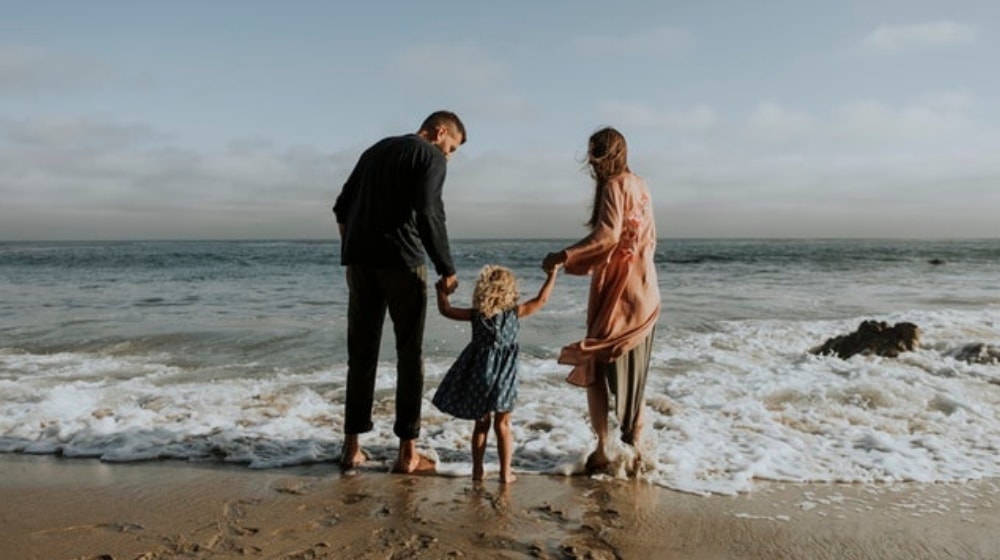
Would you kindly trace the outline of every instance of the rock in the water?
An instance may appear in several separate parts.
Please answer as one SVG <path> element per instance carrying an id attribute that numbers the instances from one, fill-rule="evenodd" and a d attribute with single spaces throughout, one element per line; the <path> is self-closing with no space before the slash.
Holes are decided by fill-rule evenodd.
<path id="1" fill-rule="evenodd" d="M 948 353 L 952 358 L 970 363 L 983 364 L 1000 364 L 1000 347 L 991 344 L 981 343 L 970 343 L 954 351 Z"/>
<path id="2" fill-rule="evenodd" d="M 809 351 L 814 354 L 827 355 L 835 355 L 842 359 L 846 359 L 856 354 L 869 355 L 873 354 L 888 357 L 897 357 L 900 352 L 911 351 L 920 346 L 920 330 L 917 325 L 907 322 L 901 322 L 891 326 L 882 321 L 866 320 L 859 325 L 858 329 L 854 332 L 829 339 L 822 345 Z"/>

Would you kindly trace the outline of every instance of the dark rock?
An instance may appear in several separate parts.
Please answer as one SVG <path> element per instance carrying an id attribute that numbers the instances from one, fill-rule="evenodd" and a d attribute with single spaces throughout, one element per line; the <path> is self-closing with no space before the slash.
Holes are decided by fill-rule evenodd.
<path id="1" fill-rule="evenodd" d="M 1000 347 L 991 344 L 981 343 L 970 343 L 947 354 L 955 359 L 976 364 L 1000 364 Z"/>
<path id="2" fill-rule="evenodd" d="M 860 324 L 857 330 L 849 334 L 830 338 L 822 345 L 812 349 L 811 353 L 821 355 L 835 355 L 842 359 L 846 359 L 856 354 L 869 355 L 873 354 L 888 357 L 897 357 L 900 352 L 911 351 L 920 346 L 920 330 L 917 325 L 907 322 L 901 322 L 891 326 L 881 321 L 866 320 Z"/>

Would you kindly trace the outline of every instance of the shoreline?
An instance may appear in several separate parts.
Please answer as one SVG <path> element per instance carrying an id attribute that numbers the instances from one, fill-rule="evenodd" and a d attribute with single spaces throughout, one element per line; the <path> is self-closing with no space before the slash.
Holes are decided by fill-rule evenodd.
<path id="1" fill-rule="evenodd" d="M 1000 541 L 1000 479 L 989 479 L 958 484 L 895 483 L 891 485 L 756 483 L 752 492 L 735 496 L 699 496 L 672 491 L 640 481 L 518 473 L 518 482 L 504 487 L 494 478 L 475 484 L 467 477 L 393 475 L 374 468 L 347 475 L 330 463 L 273 470 L 251 470 L 244 466 L 163 461 L 112 465 L 98 460 L 0 453 L 0 528 L 0 550 L 8 558 L 58 560 L 205 558 L 531 558 L 824 559 L 995 558 Z"/>

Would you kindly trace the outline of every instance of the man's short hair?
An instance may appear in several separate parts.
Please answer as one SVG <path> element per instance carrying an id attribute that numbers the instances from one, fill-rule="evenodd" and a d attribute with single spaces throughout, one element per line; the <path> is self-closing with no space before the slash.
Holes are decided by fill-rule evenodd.
<path id="1" fill-rule="evenodd" d="M 465 144 L 467 137 L 465 127 L 461 120 L 454 112 L 442 110 L 433 113 L 426 118 L 421 125 L 420 130 L 432 131 L 439 126 L 450 126 L 455 128 L 461 135 L 461 144 Z"/>

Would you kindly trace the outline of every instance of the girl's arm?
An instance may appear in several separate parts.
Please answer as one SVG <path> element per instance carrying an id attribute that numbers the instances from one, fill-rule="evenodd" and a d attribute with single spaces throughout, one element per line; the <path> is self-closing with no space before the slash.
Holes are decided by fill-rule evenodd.
<path id="1" fill-rule="evenodd" d="M 445 317 L 455 320 L 462 321 L 471 321 L 473 314 L 473 310 L 465 308 L 456 308 L 451 306 L 448 295 L 445 290 L 445 286 L 442 280 L 435 284 L 437 296 L 437 304 L 439 312 Z"/>
<path id="2" fill-rule="evenodd" d="M 518 317 L 525 317 L 534 313 L 540 309 L 545 305 L 554 286 L 556 276 L 559 266 L 554 264 L 548 271 L 548 275 L 537 296 L 530 300 L 519 305 L 517 309 Z"/>

